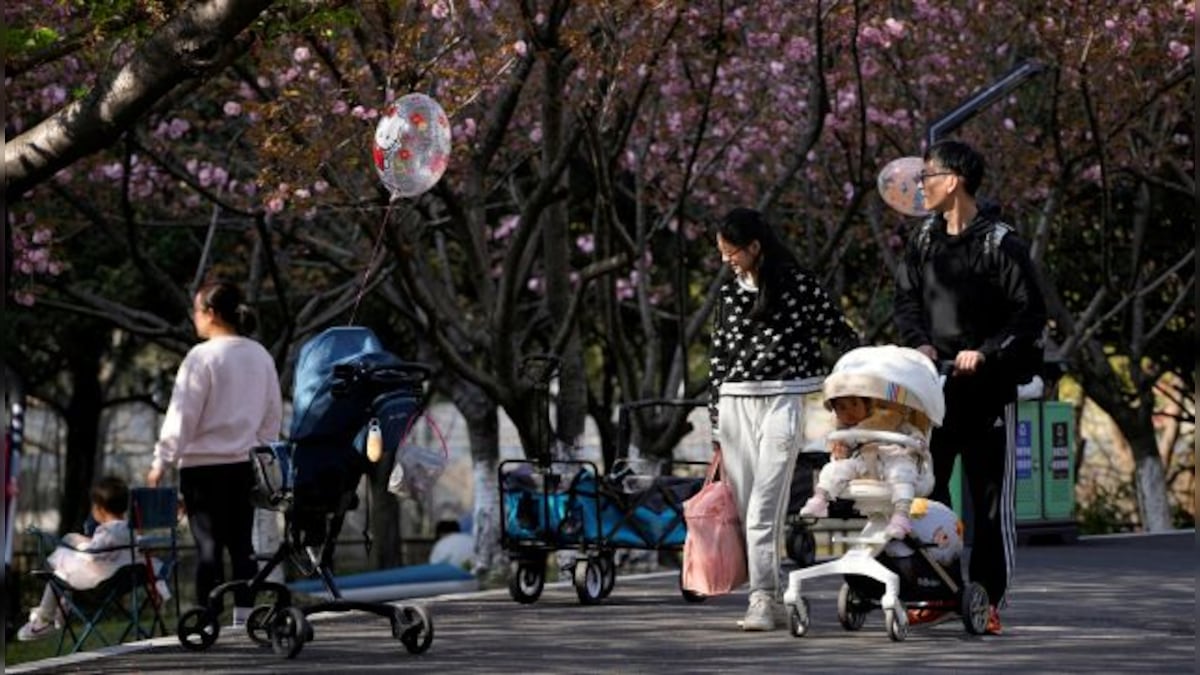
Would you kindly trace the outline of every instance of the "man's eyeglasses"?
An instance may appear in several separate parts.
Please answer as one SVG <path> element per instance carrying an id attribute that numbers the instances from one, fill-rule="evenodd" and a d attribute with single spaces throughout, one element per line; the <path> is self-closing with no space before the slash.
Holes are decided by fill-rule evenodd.
<path id="1" fill-rule="evenodd" d="M 930 178 L 945 175 L 950 175 L 956 173 L 952 171 L 945 170 L 941 171 L 921 171 L 918 175 L 918 182 L 923 182 Z"/>

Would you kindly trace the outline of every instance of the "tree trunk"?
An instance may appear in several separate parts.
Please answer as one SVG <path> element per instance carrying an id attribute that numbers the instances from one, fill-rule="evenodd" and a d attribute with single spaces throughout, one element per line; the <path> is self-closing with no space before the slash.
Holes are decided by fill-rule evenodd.
<path id="1" fill-rule="evenodd" d="M 475 539 L 475 559 L 473 572 L 478 576 L 482 576 L 492 569 L 503 564 L 500 546 L 499 498 L 496 472 L 499 458 L 499 421 L 497 404 L 488 397 L 484 391 L 459 379 L 447 384 L 454 404 L 465 419 L 471 453 L 473 484 L 473 535 Z"/>
<path id="2" fill-rule="evenodd" d="M 563 349 L 555 413 L 555 436 L 552 440 L 551 452 L 558 450 L 565 456 L 571 453 L 583 433 L 587 409 L 586 379 L 577 320 L 569 328 L 570 334 Z M 547 305 L 553 328 L 551 335 L 557 335 L 562 328 L 561 322 L 566 321 L 572 292 L 571 271 L 571 245 L 568 237 L 569 217 L 566 204 L 560 200 L 549 206 L 542 215 L 543 260 L 546 275 Z M 551 173 L 554 162 L 564 150 L 563 101 L 566 74 L 562 55 L 553 50 L 545 56 L 545 90 L 542 109 L 543 135 L 542 159 L 543 165 L 543 181 L 553 180 Z"/>
<path id="3" fill-rule="evenodd" d="M 98 468 L 102 469 L 100 443 L 98 442 L 103 399 L 100 375 L 100 365 L 104 342 L 93 331 L 87 339 L 70 340 L 73 347 L 67 351 L 67 367 L 72 383 L 71 395 L 65 411 L 65 420 L 68 427 L 63 492 L 61 497 L 59 534 L 80 530 L 90 511 L 90 490 Z"/>
<path id="4" fill-rule="evenodd" d="M 1153 431 L 1132 436 L 1126 434 L 1134 459 L 1134 478 L 1139 512 L 1144 530 L 1148 532 L 1159 532 L 1170 530 L 1173 526 L 1170 506 L 1166 489 L 1165 473 Z"/>
<path id="5" fill-rule="evenodd" d="M 474 504 L 472 533 L 475 539 L 475 574 L 481 575 L 495 569 L 504 569 L 506 561 L 500 542 L 500 511 L 497 472 L 499 457 L 499 427 L 497 409 L 493 404 L 487 414 L 468 419 L 467 424 L 471 445 Z"/>

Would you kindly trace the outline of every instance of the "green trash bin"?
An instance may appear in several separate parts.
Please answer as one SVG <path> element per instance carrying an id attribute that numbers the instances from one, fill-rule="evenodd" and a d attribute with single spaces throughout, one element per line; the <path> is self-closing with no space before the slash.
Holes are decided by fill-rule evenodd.
<path id="1" fill-rule="evenodd" d="M 1072 541 L 1079 535 L 1075 519 L 1075 470 L 1073 458 L 1075 444 L 1074 411 L 1069 402 L 1032 400 L 1018 402 L 1015 439 L 1016 519 L 1018 535 L 1023 542 L 1034 536 L 1056 536 L 1065 541 Z"/>
<path id="2" fill-rule="evenodd" d="M 1055 536 L 1065 541 L 1072 541 L 1078 537 L 1078 526 L 1075 520 L 1075 470 L 1073 458 L 1075 443 L 1075 428 L 1073 407 L 1069 402 L 1028 400 L 1018 402 L 1015 430 L 1015 512 L 1017 531 L 1021 541 L 1027 542 L 1031 536 Z M 950 484 L 950 490 L 954 509 L 960 518 L 964 517 L 960 456 L 955 462 Z"/>

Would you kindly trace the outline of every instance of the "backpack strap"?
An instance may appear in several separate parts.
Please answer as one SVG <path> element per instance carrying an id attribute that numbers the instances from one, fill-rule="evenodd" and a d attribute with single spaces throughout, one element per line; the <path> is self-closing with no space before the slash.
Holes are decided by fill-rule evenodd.
<path id="1" fill-rule="evenodd" d="M 993 260 L 998 252 L 1002 241 L 1006 236 L 1014 231 L 1013 227 L 1002 221 L 995 221 L 985 236 L 983 250 L 986 257 Z M 916 241 L 919 267 L 924 267 L 928 257 L 931 247 L 934 218 L 930 217 L 925 220 L 918 231 Z"/>
<path id="2" fill-rule="evenodd" d="M 916 240 L 916 246 L 918 257 L 918 269 L 923 268 L 926 264 L 931 247 L 932 237 L 932 233 L 936 216 L 930 216 L 923 221 L 917 233 Z"/>
<path id="3" fill-rule="evenodd" d="M 999 251 L 1000 245 L 1005 236 L 1014 231 L 1013 227 L 1002 221 L 996 221 L 985 237 L 984 246 L 984 254 L 990 258 L 995 255 Z"/>

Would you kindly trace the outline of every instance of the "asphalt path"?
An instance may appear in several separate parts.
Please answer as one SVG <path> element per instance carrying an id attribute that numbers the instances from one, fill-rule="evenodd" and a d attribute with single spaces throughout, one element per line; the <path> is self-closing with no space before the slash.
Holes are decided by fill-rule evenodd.
<path id="1" fill-rule="evenodd" d="M 745 608 L 745 593 L 690 604 L 681 599 L 672 573 L 619 577 L 612 595 L 598 605 L 581 606 L 570 584 L 550 583 L 537 603 L 521 606 L 500 590 L 422 600 L 433 616 L 435 636 L 430 650 L 413 657 L 392 637 L 386 620 L 359 613 L 316 616 L 313 623 L 315 638 L 291 661 L 253 644 L 242 632 L 226 631 L 207 652 L 185 652 L 172 637 L 136 643 L 102 653 L 23 664 L 6 672 L 275 673 L 390 672 L 449 673 L 895 673 L 907 672 L 1088 673 L 1196 673 L 1197 539 L 1194 531 L 1167 534 L 1081 538 L 1074 544 L 1019 547 L 1015 582 L 1000 636 L 970 636 L 957 620 L 913 629 L 903 643 L 888 640 L 880 612 L 871 612 L 861 632 L 844 631 L 836 618 L 836 594 L 842 580 L 833 576 L 804 583 L 814 616 L 807 635 L 796 639 L 786 630 L 746 634 L 735 626 Z"/>

